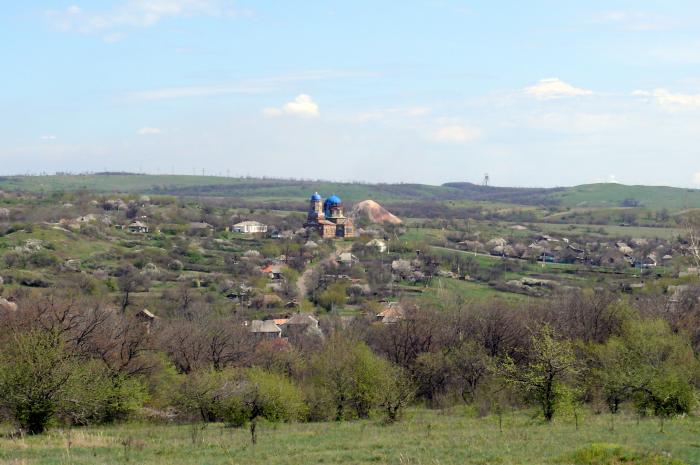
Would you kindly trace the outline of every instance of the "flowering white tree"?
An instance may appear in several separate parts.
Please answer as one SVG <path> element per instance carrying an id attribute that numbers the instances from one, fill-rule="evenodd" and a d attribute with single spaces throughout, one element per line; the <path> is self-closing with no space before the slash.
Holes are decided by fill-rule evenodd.
<path id="1" fill-rule="evenodd" d="M 683 225 L 687 235 L 689 250 L 689 255 L 693 261 L 696 267 L 700 267 L 700 211 L 689 212 L 684 218 Z"/>

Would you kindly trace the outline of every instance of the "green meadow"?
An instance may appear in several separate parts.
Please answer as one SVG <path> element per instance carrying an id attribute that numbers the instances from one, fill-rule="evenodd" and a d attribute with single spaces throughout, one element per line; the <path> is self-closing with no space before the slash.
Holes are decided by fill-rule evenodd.
<path id="1" fill-rule="evenodd" d="M 409 411 L 404 421 L 388 426 L 376 420 L 333 423 L 284 424 L 280 425 L 260 424 L 257 445 L 251 446 L 247 429 L 225 427 L 221 424 L 197 425 L 156 425 L 144 423 L 69 429 L 55 429 L 44 435 L 14 439 L 0 438 L 0 464 L 80 465 L 145 464 L 179 465 L 260 464 L 300 465 L 313 464 L 407 464 L 598 465 L 676 465 L 700 463 L 700 419 L 687 417 L 667 421 L 661 433 L 659 421 L 620 414 L 613 418 L 607 414 L 580 416 L 577 427 L 573 417 L 560 418 L 552 424 L 545 424 L 522 411 L 504 413 L 500 419 L 496 416 L 476 418 L 473 411 L 461 408 L 445 411 L 418 408 Z"/>

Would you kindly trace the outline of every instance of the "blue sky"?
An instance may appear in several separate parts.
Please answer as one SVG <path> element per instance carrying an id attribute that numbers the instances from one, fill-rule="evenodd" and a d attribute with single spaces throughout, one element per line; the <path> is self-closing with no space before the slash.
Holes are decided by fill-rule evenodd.
<path id="1" fill-rule="evenodd" d="M 121 170 L 160 173 L 246 175 L 394 182 L 480 181 L 486 171 L 497 185 L 548 186 L 610 181 L 700 187 L 700 1 L 463 1 L 451 0 L 367 1 L 89 0 L 7 2 L 0 17 L 0 50 L 3 64 L 0 97 L 0 173 Z"/>

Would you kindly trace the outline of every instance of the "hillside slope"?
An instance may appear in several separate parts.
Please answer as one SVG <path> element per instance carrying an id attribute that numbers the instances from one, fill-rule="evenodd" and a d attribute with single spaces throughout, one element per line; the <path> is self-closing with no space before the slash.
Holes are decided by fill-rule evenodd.
<path id="1" fill-rule="evenodd" d="M 700 189 L 689 189 L 661 186 L 626 185 L 614 183 L 600 183 L 576 186 L 551 194 L 551 198 L 558 200 L 560 204 L 570 206 L 602 207 L 621 206 L 638 206 L 650 208 L 665 208 L 677 210 L 687 208 L 700 208 Z"/>

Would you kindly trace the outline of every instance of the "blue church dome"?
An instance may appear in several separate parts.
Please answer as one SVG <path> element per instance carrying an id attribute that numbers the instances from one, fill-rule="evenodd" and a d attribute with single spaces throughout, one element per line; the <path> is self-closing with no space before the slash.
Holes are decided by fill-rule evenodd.
<path id="1" fill-rule="evenodd" d="M 312 201 L 317 201 L 321 200 L 321 197 L 318 192 L 314 192 L 310 199 Z"/>
<path id="2" fill-rule="evenodd" d="M 334 194 L 327 199 L 326 202 L 327 205 L 338 205 L 342 204 L 342 200 L 337 196 Z"/>

